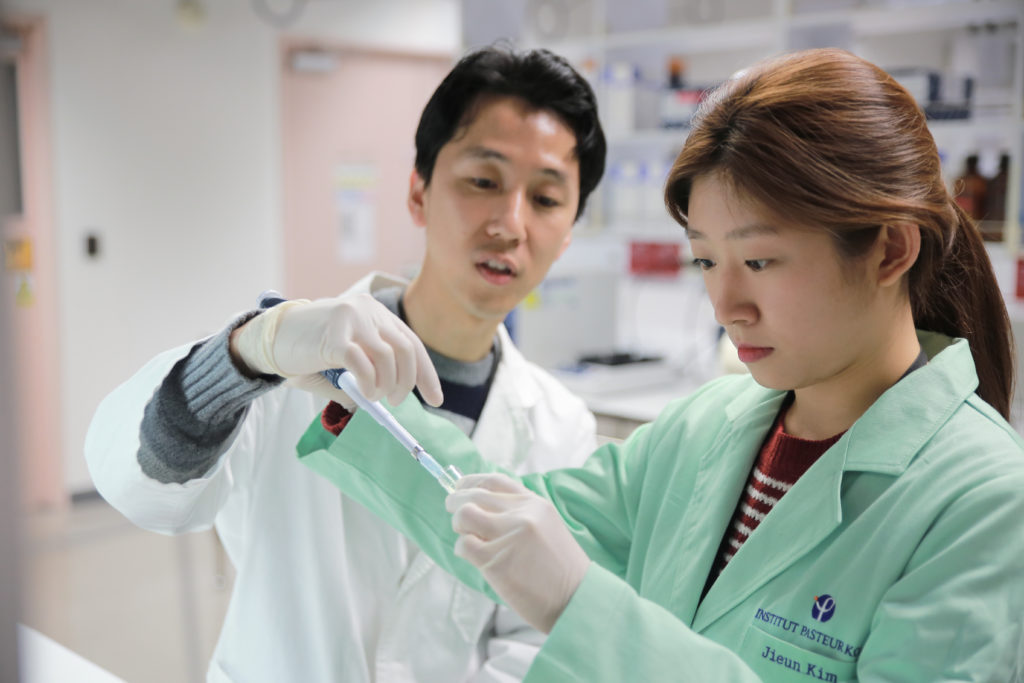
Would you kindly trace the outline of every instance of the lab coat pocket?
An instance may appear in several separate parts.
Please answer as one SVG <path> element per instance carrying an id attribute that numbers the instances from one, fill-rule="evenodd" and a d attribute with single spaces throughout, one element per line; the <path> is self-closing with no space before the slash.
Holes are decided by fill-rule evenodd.
<path id="1" fill-rule="evenodd" d="M 485 626 L 491 617 L 496 606 L 494 602 L 484 595 L 458 582 L 454 587 L 450 612 L 451 619 L 462 638 L 468 643 L 473 644 L 478 642 Z"/>
<path id="2" fill-rule="evenodd" d="M 856 662 L 839 660 L 810 651 L 778 638 L 753 625 L 748 628 L 738 652 L 746 663 L 766 682 L 788 683 L 798 681 L 805 683 L 816 680 L 831 683 L 843 683 L 856 681 Z"/>

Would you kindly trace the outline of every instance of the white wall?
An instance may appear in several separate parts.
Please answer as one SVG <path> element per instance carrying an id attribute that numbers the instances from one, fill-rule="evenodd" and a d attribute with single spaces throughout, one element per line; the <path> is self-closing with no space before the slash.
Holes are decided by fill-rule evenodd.
<path id="1" fill-rule="evenodd" d="M 247 0 L 204 0 L 207 21 L 195 30 L 178 24 L 173 0 L 5 0 L 4 11 L 45 16 L 49 36 L 55 209 L 58 276 L 61 383 L 60 419 L 68 489 L 73 492 L 92 488 L 81 454 L 89 419 L 101 398 L 159 351 L 217 330 L 233 312 L 249 307 L 260 290 L 280 285 L 281 182 L 278 83 L 278 42 L 281 30 L 258 17 Z M 328 38 L 406 50 L 455 51 L 458 45 L 457 5 L 452 0 L 361 2 L 354 0 L 314 0 L 289 34 Z M 100 236 L 100 258 L 86 257 L 85 238 L 90 232 Z"/>
<path id="2" fill-rule="evenodd" d="M 310 0 L 296 22 L 286 29 L 288 34 L 356 45 L 386 48 L 409 52 L 458 54 L 461 42 L 461 9 L 459 0 Z M 273 0 L 265 0 L 271 5 L 275 4 Z M 278 4 L 291 4 L 278 0 Z"/>

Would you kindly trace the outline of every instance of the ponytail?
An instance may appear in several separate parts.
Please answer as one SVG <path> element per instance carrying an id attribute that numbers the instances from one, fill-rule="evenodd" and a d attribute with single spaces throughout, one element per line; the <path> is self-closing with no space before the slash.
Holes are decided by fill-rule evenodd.
<path id="1" fill-rule="evenodd" d="M 1007 310 L 979 230 L 972 219 L 950 198 L 947 203 L 953 213 L 948 236 L 922 229 L 922 253 L 910 274 L 910 298 L 915 324 L 918 328 L 967 339 L 972 352 L 979 381 L 978 395 L 997 410 L 1004 418 L 1009 419 L 1015 374 L 1013 337 Z"/>

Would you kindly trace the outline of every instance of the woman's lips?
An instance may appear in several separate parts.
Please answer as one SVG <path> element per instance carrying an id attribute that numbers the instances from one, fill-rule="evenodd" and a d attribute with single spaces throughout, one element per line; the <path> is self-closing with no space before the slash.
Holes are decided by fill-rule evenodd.
<path id="1" fill-rule="evenodd" d="M 760 347 L 745 345 L 740 345 L 737 349 L 739 360 L 744 363 L 752 363 L 760 360 L 768 356 L 773 352 L 773 348 L 769 347 Z"/>

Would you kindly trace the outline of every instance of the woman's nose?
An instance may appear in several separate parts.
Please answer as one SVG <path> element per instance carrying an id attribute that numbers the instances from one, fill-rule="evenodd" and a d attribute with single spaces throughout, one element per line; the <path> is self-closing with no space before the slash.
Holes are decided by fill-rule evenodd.
<path id="1" fill-rule="evenodd" d="M 736 278 L 723 273 L 715 275 L 713 284 L 706 282 L 717 322 L 727 328 L 731 325 L 753 323 L 757 318 L 757 309 L 745 286 Z"/>

